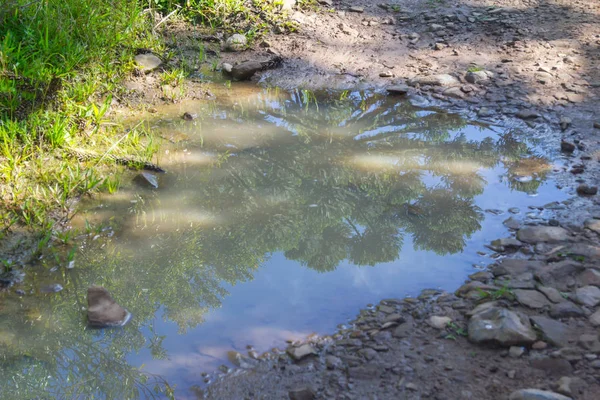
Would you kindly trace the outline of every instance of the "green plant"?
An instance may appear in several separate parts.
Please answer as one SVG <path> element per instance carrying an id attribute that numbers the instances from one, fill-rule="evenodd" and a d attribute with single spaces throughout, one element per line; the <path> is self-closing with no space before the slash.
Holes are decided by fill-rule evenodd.
<path id="1" fill-rule="evenodd" d="M 467 70 L 467 72 L 476 72 L 483 71 L 484 69 L 483 67 L 476 65 L 471 65 Z"/>

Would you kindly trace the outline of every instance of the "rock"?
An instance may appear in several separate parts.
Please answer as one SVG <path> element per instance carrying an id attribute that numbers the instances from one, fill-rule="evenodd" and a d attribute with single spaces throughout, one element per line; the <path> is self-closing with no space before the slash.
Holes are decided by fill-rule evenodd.
<path id="1" fill-rule="evenodd" d="M 490 280 L 493 278 L 493 274 L 491 272 L 487 271 L 480 271 L 473 274 L 469 275 L 469 279 L 476 281 L 485 282 Z"/>
<path id="2" fill-rule="evenodd" d="M 236 52 L 244 50 L 248 44 L 246 36 L 242 34 L 234 34 L 228 38 L 227 39 L 225 43 L 225 50 L 229 51 L 233 51 Z"/>
<path id="3" fill-rule="evenodd" d="M 575 151 L 576 147 L 573 143 L 566 141 L 562 140 L 564 141 L 561 141 L 561 151 L 567 153 L 571 153 Z"/>
<path id="4" fill-rule="evenodd" d="M 463 91 L 458 87 L 450 87 L 443 92 L 443 95 L 454 98 L 463 99 L 465 96 Z"/>
<path id="5" fill-rule="evenodd" d="M 472 281 L 463 285 L 456 290 L 455 295 L 459 297 L 468 297 L 469 293 L 474 291 L 478 292 L 482 290 L 495 290 L 499 288 L 489 285 L 484 284 L 481 282 L 476 281 Z"/>
<path id="6" fill-rule="evenodd" d="M 226 73 L 231 74 L 231 73 L 233 69 L 233 65 L 228 63 L 223 63 L 221 66 L 222 71 Z"/>
<path id="7" fill-rule="evenodd" d="M 536 279 L 541 282 L 545 286 L 550 286 L 564 291 L 569 290 L 568 281 L 574 281 L 574 277 L 586 268 L 581 263 L 567 259 L 553 264 L 549 264 L 535 272 Z"/>
<path id="8" fill-rule="evenodd" d="M 519 303 L 526 306 L 530 308 L 537 309 L 545 307 L 550 305 L 550 303 L 546 297 L 541 293 L 535 290 L 530 290 L 514 289 L 513 293 Z"/>
<path id="9" fill-rule="evenodd" d="M 231 75 L 235 80 L 242 81 L 251 79 L 256 72 L 261 71 L 268 69 L 277 67 L 281 63 L 282 59 L 278 56 L 268 60 L 258 61 L 247 61 L 233 66 L 231 71 Z"/>
<path id="10" fill-rule="evenodd" d="M 594 307 L 600 304 L 600 288 L 593 286 L 584 286 L 586 287 L 577 288 L 575 292 L 575 301 L 580 304 L 585 305 L 589 307 Z"/>
<path id="11" fill-rule="evenodd" d="M 533 358 L 530 362 L 531 367 L 537 369 L 542 370 L 549 374 L 556 376 L 567 375 L 572 372 L 573 368 L 570 362 L 564 359 L 560 358 L 555 358 L 544 356 L 539 358 Z"/>
<path id="12" fill-rule="evenodd" d="M 292 346 L 288 347 L 287 352 L 293 360 L 298 361 L 308 356 L 317 354 L 316 350 L 309 344 L 303 344 L 297 347 Z"/>
<path id="13" fill-rule="evenodd" d="M 497 264 L 491 267 L 491 272 L 496 276 L 503 276 L 508 275 L 512 277 L 516 277 L 528 272 L 535 273 L 539 271 L 545 264 L 540 261 L 517 259 L 506 258 L 502 260 Z"/>
<path id="14" fill-rule="evenodd" d="M 363 13 L 364 12 L 364 8 L 362 7 L 356 6 L 352 6 L 347 9 L 351 12 L 359 13 Z"/>
<path id="15" fill-rule="evenodd" d="M 98 286 L 92 286 L 88 288 L 87 296 L 88 302 L 88 322 L 91 327 L 97 328 L 116 327 L 125 325 L 129 321 L 131 314 L 125 309 L 116 303 L 105 288 Z"/>
<path id="16" fill-rule="evenodd" d="M 510 394 L 509 400 L 572 400 L 571 398 L 554 392 L 547 391 L 535 389 L 521 389 Z"/>
<path id="17" fill-rule="evenodd" d="M 342 360 L 338 357 L 332 355 L 328 355 L 325 359 L 325 363 L 327 368 L 331 370 L 336 369 L 338 369 L 343 366 L 343 364 Z"/>
<path id="18" fill-rule="evenodd" d="M 256 366 L 257 362 L 256 360 L 235 351 L 229 351 L 227 354 L 229 361 L 230 361 L 239 368 L 248 369 Z"/>
<path id="19" fill-rule="evenodd" d="M 364 349 L 360 349 L 358 353 L 362 356 L 367 360 L 371 360 L 375 358 L 377 355 L 377 351 L 371 348 L 362 348 Z"/>
<path id="20" fill-rule="evenodd" d="M 506 219 L 503 223 L 507 228 L 515 230 L 519 229 L 521 226 L 521 222 L 513 217 L 508 217 L 510 218 Z"/>
<path id="21" fill-rule="evenodd" d="M 144 171 L 143 171 L 134 178 L 135 182 L 142 186 L 150 187 L 154 189 L 157 189 L 159 185 L 157 176 L 151 173 Z"/>
<path id="22" fill-rule="evenodd" d="M 555 303 L 559 303 L 565 301 L 564 297 L 561 294 L 558 290 L 552 287 L 543 286 L 539 286 L 538 285 L 537 290 L 544 294 L 551 302 Z"/>
<path id="23" fill-rule="evenodd" d="M 517 118 L 523 119 L 526 120 L 536 119 L 540 117 L 539 113 L 536 112 L 531 110 L 521 110 L 515 114 Z"/>
<path id="24" fill-rule="evenodd" d="M 591 186 L 584 184 L 582 184 L 578 186 L 576 190 L 579 195 L 596 195 L 598 191 L 598 187 L 596 186 Z"/>
<path id="25" fill-rule="evenodd" d="M 528 319 L 517 313 L 500 307 L 491 307 L 472 316 L 469 322 L 468 329 L 469 338 L 472 342 L 479 343 L 491 342 L 499 344 L 503 346 L 520 345 L 529 345 L 536 341 L 537 336 Z"/>
<path id="26" fill-rule="evenodd" d="M 582 334 L 579 338 L 579 345 L 584 349 L 592 353 L 600 353 L 600 342 L 598 334 Z"/>
<path id="27" fill-rule="evenodd" d="M 410 88 L 406 85 L 392 85 L 394 86 L 390 86 L 386 89 L 389 94 L 394 95 L 404 95 L 408 93 L 409 89 Z"/>
<path id="28" fill-rule="evenodd" d="M 569 301 L 564 301 L 560 303 L 555 304 L 551 307 L 549 311 L 549 315 L 554 318 L 564 318 L 579 317 L 583 317 L 585 314 L 581 308 Z"/>
<path id="29" fill-rule="evenodd" d="M 574 361 L 578 361 L 583 359 L 583 351 L 576 347 L 565 347 L 553 352 L 552 351 L 551 356 L 564 359 L 571 362 Z"/>
<path id="30" fill-rule="evenodd" d="M 397 338 L 403 338 L 409 336 L 413 328 L 413 324 L 409 321 L 407 321 L 397 326 L 394 331 L 393 336 Z"/>
<path id="31" fill-rule="evenodd" d="M 373 364 L 365 364 L 367 365 L 362 365 L 354 367 L 348 368 L 348 375 L 350 378 L 364 380 L 369 380 L 378 379 L 384 371 L 380 366 Z"/>
<path id="32" fill-rule="evenodd" d="M 584 222 L 584 224 L 585 228 L 589 229 L 595 232 L 600 234 L 600 220 L 596 219 L 589 219 Z"/>
<path id="33" fill-rule="evenodd" d="M 541 332 L 543 339 L 554 346 L 563 347 L 568 346 L 570 342 L 576 341 L 576 333 L 567 325 L 553 319 L 542 316 L 533 316 L 529 318 L 536 328 Z"/>
<path id="34" fill-rule="evenodd" d="M 410 86 L 414 86 L 419 85 L 424 86 L 428 85 L 430 86 L 434 86 L 451 87 L 460 85 L 460 81 L 451 75 L 447 74 L 439 74 L 437 75 L 432 75 L 417 77 L 409 80 L 408 83 Z"/>
<path id="35" fill-rule="evenodd" d="M 592 325 L 597 327 L 600 326 L 600 309 L 599 309 L 589 317 L 589 320 Z"/>
<path id="36" fill-rule="evenodd" d="M 310 388 L 302 388 L 298 389 L 295 389 L 288 392 L 289 399 L 292 400 L 312 400 L 316 398 L 316 395 L 314 391 Z"/>
<path id="37" fill-rule="evenodd" d="M 593 125 L 594 128 L 596 129 L 600 129 L 600 122 L 594 122 Z"/>
<path id="38" fill-rule="evenodd" d="M 537 341 L 532 345 L 532 349 L 537 350 L 543 350 L 547 348 L 548 346 L 548 344 L 546 342 L 542 341 Z"/>
<path id="39" fill-rule="evenodd" d="M 513 248 L 519 248 L 523 246 L 523 243 L 516 239 L 512 238 L 501 238 L 503 239 L 498 239 L 491 242 L 491 245 L 496 247 Z"/>
<path id="40" fill-rule="evenodd" d="M 558 382 L 557 381 L 558 387 L 557 392 L 564 395 L 570 396 L 572 395 L 572 391 L 571 386 L 573 380 L 569 377 L 564 376 L 560 378 Z"/>
<path id="41" fill-rule="evenodd" d="M 494 76 L 493 72 L 489 71 L 481 70 L 483 71 L 478 71 L 468 72 L 465 76 L 465 80 L 470 83 L 473 84 L 481 84 L 481 83 L 489 81 L 490 79 L 494 77 Z"/>
<path id="42" fill-rule="evenodd" d="M 600 287 L 600 271 L 592 268 L 588 268 L 579 275 L 577 279 L 578 283 L 582 286 L 595 286 Z"/>
<path id="43" fill-rule="evenodd" d="M 134 59 L 138 67 L 144 72 L 150 72 L 156 69 L 161 66 L 162 62 L 160 58 L 155 55 L 150 53 L 144 54 L 138 54 Z"/>
<path id="44" fill-rule="evenodd" d="M 571 118 L 562 116 L 560 119 L 559 124 L 561 128 L 562 131 L 564 131 L 570 127 L 572 123 L 572 122 Z"/>
<path id="45" fill-rule="evenodd" d="M 198 115 L 197 113 L 184 112 L 183 116 L 182 114 L 182 119 L 189 121 L 191 121 L 197 119 Z"/>
<path id="46" fill-rule="evenodd" d="M 520 358 L 525 352 L 525 348 L 520 346 L 511 346 L 509 349 L 509 356 L 513 358 Z"/>
<path id="47" fill-rule="evenodd" d="M 477 115 L 482 118 L 485 118 L 490 117 L 494 115 L 494 111 L 490 110 L 489 108 L 483 107 L 477 111 Z"/>
<path id="48" fill-rule="evenodd" d="M 569 236 L 568 231 L 561 227 L 543 226 L 527 226 L 527 227 L 519 229 L 517 233 L 517 239 L 523 242 L 533 244 L 540 242 L 545 242 L 554 243 L 568 240 Z"/>
<path id="49" fill-rule="evenodd" d="M 446 326 L 453 320 L 449 317 L 445 316 L 431 316 L 427 321 L 429 325 L 437 329 L 441 330 L 446 328 Z"/>

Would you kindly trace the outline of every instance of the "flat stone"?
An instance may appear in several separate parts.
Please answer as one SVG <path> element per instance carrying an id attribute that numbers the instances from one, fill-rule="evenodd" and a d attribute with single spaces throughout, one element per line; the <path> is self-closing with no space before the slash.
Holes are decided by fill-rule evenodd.
<path id="1" fill-rule="evenodd" d="M 393 333 L 393 336 L 397 338 L 401 338 L 408 337 L 412 331 L 413 329 L 413 324 L 409 321 L 408 321 L 401 324 L 396 327 Z"/>
<path id="2" fill-rule="evenodd" d="M 569 301 L 564 301 L 557 304 L 552 305 L 549 311 L 549 315 L 554 318 L 561 318 L 582 317 L 586 315 L 581 308 L 573 303 Z"/>
<path id="3" fill-rule="evenodd" d="M 523 274 L 528 272 L 535 273 L 539 270 L 545 265 L 542 261 L 538 261 L 517 259 L 505 258 L 491 268 L 492 273 L 496 276 L 503 276 L 508 275 L 514 277 L 519 276 Z"/>
<path id="4" fill-rule="evenodd" d="M 337 369 L 342 368 L 343 364 L 342 360 L 338 357 L 332 355 L 328 355 L 325 359 L 325 363 L 327 368 L 331 370 L 333 369 Z"/>
<path id="5" fill-rule="evenodd" d="M 136 55 L 134 59 L 138 67 L 144 72 L 150 72 L 156 69 L 161 66 L 162 62 L 160 58 L 155 55 L 150 53 L 140 54 Z"/>
<path id="6" fill-rule="evenodd" d="M 488 81 L 494 77 L 494 76 L 493 72 L 489 71 L 481 70 L 483 71 L 478 71 L 468 72 L 465 76 L 465 80 L 470 83 L 473 84 L 480 84 Z"/>
<path id="7" fill-rule="evenodd" d="M 585 305 L 589 307 L 594 307 L 600 304 L 600 288 L 593 286 L 584 286 L 586 287 L 577 288 L 575 292 L 575 300 L 580 304 Z"/>
<path id="8" fill-rule="evenodd" d="M 491 245 L 494 246 L 508 248 L 519 248 L 523 246 L 522 242 L 514 238 L 508 237 L 510 238 L 505 238 L 497 239 L 491 242 Z"/>
<path id="9" fill-rule="evenodd" d="M 536 111 L 528 110 L 521 110 L 515 114 L 517 118 L 527 120 L 539 118 L 541 116 Z"/>
<path id="10" fill-rule="evenodd" d="M 131 314 L 125 309 L 116 303 L 105 288 L 98 286 L 92 286 L 88 288 L 87 298 L 88 300 L 88 322 L 91 327 L 98 328 L 115 327 L 124 325 L 131 319 Z"/>
<path id="11" fill-rule="evenodd" d="M 481 282 L 477 281 L 472 281 L 463 285 L 456 290 L 455 294 L 459 297 L 463 297 L 467 296 L 470 292 L 484 290 L 495 290 L 499 289 L 495 286 L 487 285 Z"/>
<path id="12" fill-rule="evenodd" d="M 352 12 L 358 13 L 362 13 L 364 12 L 364 8 L 363 7 L 355 6 L 350 6 L 348 10 Z"/>
<path id="13" fill-rule="evenodd" d="M 417 77 L 408 81 L 409 86 L 416 86 L 417 84 L 423 86 L 438 86 L 447 87 L 460 86 L 460 81 L 451 75 L 447 74 L 440 74 L 436 75 L 432 75 Z"/>
<path id="14" fill-rule="evenodd" d="M 541 293 L 535 290 L 527 290 L 517 289 L 513 291 L 513 293 L 519 303 L 526 306 L 530 308 L 537 309 L 545 307 L 550 305 L 549 300 Z"/>
<path id="15" fill-rule="evenodd" d="M 466 97 L 464 93 L 460 88 L 456 87 L 450 87 L 443 92 L 443 95 L 454 98 L 462 99 Z"/>
<path id="16" fill-rule="evenodd" d="M 510 394 L 509 400 L 572 400 L 572 398 L 553 392 L 536 389 L 521 389 Z"/>
<path id="17" fill-rule="evenodd" d="M 517 313 L 504 308 L 496 307 L 491 307 L 472 316 L 469 322 L 468 328 L 469 338 L 472 342 L 479 343 L 492 342 L 503 346 L 522 345 L 529 345 L 536 341 L 537 336 L 530 323 L 529 319 Z"/>
<path id="18" fill-rule="evenodd" d="M 513 358 L 520 358 L 525 352 L 525 348 L 521 346 L 511 346 L 509 349 L 509 356 Z"/>
<path id="19" fill-rule="evenodd" d="M 600 326 L 600 309 L 599 309 L 589 317 L 589 320 L 592 325 L 597 327 Z"/>
<path id="20" fill-rule="evenodd" d="M 584 222 L 584 224 L 585 228 L 589 229 L 597 233 L 600 233 L 600 220 L 596 219 L 589 219 Z"/>
<path id="21" fill-rule="evenodd" d="M 290 356 L 290 357 L 296 361 L 298 361 L 308 356 L 317 354 L 316 350 L 309 344 L 302 344 L 301 346 L 295 347 L 292 346 L 288 347 L 287 352 Z"/>
<path id="22" fill-rule="evenodd" d="M 565 377 L 561 377 L 557 383 L 558 386 L 557 391 L 561 394 L 568 396 L 572 395 L 571 383 L 572 385 L 573 380 L 572 378 L 564 376 Z"/>
<path id="23" fill-rule="evenodd" d="M 595 286 L 600 287 L 600 271 L 592 268 L 588 268 L 579 274 L 577 279 L 580 285 L 585 286 Z"/>
<path id="24" fill-rule="evenodd" d="M 493 274 L 491 272 L 485 271 L 480 271 L 473 274 L 469 275 L 469 279 L 476 281 L 484 282 L 487 281 L 491 280 L 493 278 Z"/>
<path id="25" fill-rule="evenodd" d="M 567 325 L 550 318 L 542 316 L 533 316 L 529 318 L 534 325 L 542 334 L 543 339 L 554 346 L 561 347 L 567 346 L 572 342 L 576 341 L 577 333 Z"/>
<path id="26" fill-rule="evenodd" d="M 385 370 L 385 369 L 373 364 L 366 364 L 368 365 L 363 365 L 355 367 L 348 368 L 348 375 L 350 378 L 362 380 L 369 380 L 378 379 Z"/>
<path id="27" fill-rule="evenodd" d="M 568 375 L 572 372 L 573 368 L 570 362 L 564 359 L 560 358 L 556 358 L 544 356 L 543 357 L 531 359 L 530 364 L 532 368 L 538 369 L 543 371 L 551 375 L 557 376 Z"/>
<path id="28" fill-rule="evenodd" d="M 453 320 L 449 317 L 445 316 L 431 316 L 427 321 L 429 325 L 437 329 L 441 330 L 446 328 L 446 326 Z"/>
<path id="29" fill-rule="evenodd" d="M 586 268 L 580 263 L 573 260 L 564 260 L 559 262 L 547 265 L 540 269 L 535 273 L 535 277 L 545 286 L 555 287 L 556 288 L 564 291 L 569 289 L 567 284 L 570 278 L 572 280 Z"/>
<path id="30" fill-rule="evenodd" d="M 504 224 L 507 228 L 515 230 L 519 229 L 522 225 L 522 224 L 520 221 L 513 217 L 510 217 L 504 221 L 503 222 L 503 226 Z"/>
<path id="31" fill-rule="evenodd" d="M 410 89 L 409 90 L 409 86 L 405 85 L 393 85 L 395 86 L 390 86 L 386 88 L 386 89 L 389 94 L 396 95 L 404 95 L 408 93 Z"/>
<path id="32" fill-rule="evenodd" d="M 527 226 L 527 227 L 519 229 L 517 233 L 517 239 L 523 242 L 533 244 L 540 242 L 546 242 L 553 243 L 566 241 L 569 239 L 569 235 L 568 231 L 561 227 L 543 226 Z"/>
<path id="33" fill-rule="evenodd" d="M 543 286 L 539 286 L 538 285 L 537 290 L 544 294 L 551 302 L 555 303 L 559 303 L 565 301 L 565 299 L 558 290 L 552 287 Z"/>

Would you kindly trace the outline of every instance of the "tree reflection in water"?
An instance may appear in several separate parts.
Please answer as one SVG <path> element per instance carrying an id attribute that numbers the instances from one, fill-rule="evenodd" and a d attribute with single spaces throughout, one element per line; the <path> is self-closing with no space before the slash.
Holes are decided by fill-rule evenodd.
<path id="1" fill-rule="evenodd" d="M 2 361 L 0 394 L 2 398 L 146 398 L 171 388 L 159 379 L 143 373 L 128 363 L 127 354 L 146 350 L 156 359 L 168 357 L 153 326 L 156 316 L 177 323 L 181 333 L 203 322 L 206 311 L 219 307 L 229 285 L 253 279 L 254 272 L 275 252 L 282 252 L 286 258 L 323 273 L 334 270 L 345 259 L 358 267 L 393 261 L 401 257 L 405 240 L 408 236 L 416 249 L 444 255 L 462 251 L 468 238 L 482 227 L 483 214 L 473 201 L 487 186 L 482 171 L 502 167 L 509 190 L 534 192 L 545 178 L 547 163 L 513 132 L 494 133 L 485 127 L 467 123 L 457 115 L 416 109 L 406 102 L 366 93 L 320 94 L 271 92 L 231 105 L 214 104 L 203 108 L 200 121 L 152 121 L 160 132 L 179 131 L 191 139 L 168 150 L 172 156 L 200 153 L 214 155 L 211 162 L 200 165 L 181 163 L 171 165 L 158 191 L 129 188 L 83 216 L 91 217 L 95 211 L 106 217 L 103 222 L 113 227 L 115 236 L 82 240 L 75 270 L 48 271 L 53 260 L 31 269 L 24 287 L 35 294 L 41 284 L 60 275 L 65 291 L 51 295 L 4 296 L 0 308 L 0 342 Z M 92 332 L 85 328 L 85 292 L 90 283 L 105 285 L 135 316 L 125 329 Z M 518 176 L 532 176 L 527 180 L 514 180 Z"/>

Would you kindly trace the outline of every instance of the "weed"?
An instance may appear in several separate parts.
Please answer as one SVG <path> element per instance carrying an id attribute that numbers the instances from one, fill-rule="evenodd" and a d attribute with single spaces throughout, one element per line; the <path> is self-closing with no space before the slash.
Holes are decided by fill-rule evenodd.
<path id="1" fill-rule="evenodd" d="M 484 69 L 483 67 L 476 65 L 471 65 L 467 70 L 467 72 L 476 72 L 483 71 Z"/>

